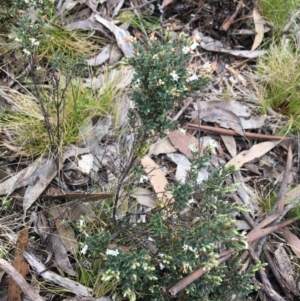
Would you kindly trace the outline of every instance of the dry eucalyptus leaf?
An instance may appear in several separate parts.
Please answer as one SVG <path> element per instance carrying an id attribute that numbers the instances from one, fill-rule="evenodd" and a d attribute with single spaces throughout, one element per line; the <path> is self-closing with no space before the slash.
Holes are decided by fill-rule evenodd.
<path id="1" fill-rule="evenodd" d="M 55 160 L 53 159 L 43 159 L 37 170 L 32 174 L 31 180 L 33 180 L 27 187 L 23 200 L 23 208 L 25 214 L 26 212 L 37 199 L 45 190 L 46 188 L 54 178 L 57 174 L 57 164 Z"/>
<path id="2" fill-rule="evenodd" d="M 196 114 L 193 111 L 191 116 L 196 117 L 202 119 L 207 122 L 213 122 L 217 123 L 220 127 L 233 129 L 233 130 L 239 134 L 239 135 L 244 136 L 244 131 L 241 124 L 239 117 L 236 114 L 229 110 L 215 107 L 214 109 L 208 110 L 202 110 Z"/>
<path id="3" fill-rule="evenodd" d="M 255 27 L 255 31 L 256 33 L 254 41 L 252 46 L 251 51 L 253 51 L 258 48 L 262 41 L 263 41 L 264 35 L 264 21 L 263 19 L 256 8 L 254 8 L 253 11 L 253 19 Z"/>
<path id="4" fill-rule="evenodd" d="M 268 152 L 276 146 L 276 145 L 281 142 L 275 141 L 266 141 L 268 142 L 263 142 L 255 145 L 253 146 L 248 150 L 243 151 L 229 161 L 226 165 L 226 166 L 233 165 L 237 166 L 239 168 L 243 166 L 243 164 L 251 161 L 257 158 L 259 158 Z"/>
<path id="5" fill-rule="evenodd" d="M 91 66 L 98 66 L 102 64 L 109 59 L 112 47 L 112 46 L 113 45 L 109 44 L 105 46 L 98 55 L 92 58 L 86 60 L 88 65 Z"/>
<path id="6" fill-rule="evenodd" d="M 294 234 L 289 230 L 286 228 L 282 228 L 280 231 L 283 236 L 288 242 L 294 254 L 299 258 L 300 258 L 300 239 Z"/>
<path id="7" fill-rule="evenodd" d="M 38 160 L 32 163 L 32 164 L 15 175 L 0 183 L 0 195 L 8 195 L 10 194 L 15 190 L 22 187 L 29 185 L 29 184 L 32 180 L 32 176 L 36 170 L 38 166 Z"/>
<path id="8" fill-rule="evenodd" d="M 255 51 L 239 50 L 233 50 L 225 48 L 224 44 L 221 42 L 210 37 L 204 35 L 196 29 L 193 31 L 193 35 L 200 39 L 201 40 L 200 45 L 202 48 L 208 51 L 215 52 L 224 53 L 239 57 L 242 57 L 251 59 L 256 58 L 267 53 L 267 51 L 261 51 L 253 50 Z"/>
<path id="9" fill-rule="evenodd" d="M 232 112 L 236 115 L 240 117 L 250 117 L 251 113 L 250 109 L 245 105 L 240 102 L 236 101 L 224 101 L 214 100 L 212 101 L 202 101 L 193 103 L 195 111 L 197 112 L 193 112 L 192 115 L 194 117 L 198 117 L 199 113 L 198 111 L 205 110 L 214 110 L 215 108 L 224 109 Z"/>
<path id="10" fill-rule="evenodd" d="M 73 9 L 79 2 L 80 4 L 80 0 L 74 1 L 76 0 L 67 0 L 65 1 L 64 1 L 62 6 L 58 8 L 58 10 L 56 14 L 58 15 L 56 16 L 61 16 L 66 13 L 64 12 Z"/>
<path id="11" fill-rule="evenodd" d="M 195 137 L 190 134 L 181 132 L 182 131 L 177 130 L 169 133 L 169 138 L 174 147 L 178 149 L 181 153 L 190 158 L 192 157 L 192 154 L 190 149 L 189 146 L 194 145 L 198 146 L 199 142 Z"/>
<path id="12" fill-rule="evenodd" d="M 190 169 L 191 164 L 187 157 L 181 154 L 175 153 L 171 153 L 173 154 L 169 154 L 166 156 L 170 159 L 177 165 L 175 177 L 178 182 L 184 182 L 185 180 L 187 171 L 191 170 Z"/>
<path id="13" fill-rule="evenodd" d="M 155 194 L 151 191 L 145 188 L 140 187 L 135 187 L 130 195 L 136 199 L 138 203 L 142 205 L 147 207 L 152 208 L 156 206 L 156 198 Z"/>
<path id="14" fill-rule="evenodd" d="M 168 183 L 168 182 L 161 169 L 150 157 L 146 155 L 145 157 L 141 159 L 141 162 L 146 173 L 149 179 L 156 194 L 158 199 L 163 199 L 164 197 L 166 198 L 170 201 L 172 201 L 173 197 L 171 193 L 165 191 L 165 187 Z"/>
<path id="15" fill-rule="evenodd" d="M 60 239 L 57 231 L 54 231 L 50 236 L 52 243 L 53 250 L 55 259 L 56 265 L 69 275 L 74 276 L 76 276 L 76 273 L 73 268 L 69 260 L 67 251 L 65 247 Z"/>
<path id="16" fill-rule="evenodd" d="M 69 204 L 63 205 L 53 205 L 48 208 L 48 212 L 49 212 L 53 219 L 67 219 L 73 222 L 77 222 L 80 218 L 82 216 L 86 217 L 85 218 L 87 223 L 92 222 L 98 220 L 96 215 L 88 205 L 89 204 L 80 203 L 76 203 L 78 204 L 67 205 Z"/>
<path id="17" fill-rule="evenodd" d="M 299 296 L 299 290 L 295 281 L 296 275 L 293 268 L 293 264 L 291 263 L 290 259 L 283 246 L 279 245 L 278 246 L 277 250 L 275 250 L 274 255 L 276 259 L 278 267 L 278 271 L 282 276 L 282 280 L 287 287 L 288 288 L 296 295 Z"/>
<path id="18" fill-rule="evenodd" d="M 246 129 L 257 129 L 261 128 L 264 124 L 266 119 L 265 116 L 255 116 L 257 117 L 252 117 L 245 119 L 247 118 L 240 117 L 240 121 L 243 128 Z"/>
<path id="19" fill-rule="evenodd" d="M 98 15 L 94 15 L 94 19 L 106 27 L 115 35 L 117 42 L 118 45 L 123 52 L 126 57 L 130 57 L 133 56 L 133 52 L 134 53 L 132 44 L 130 42 L 126 42 L 126 38 L 130 36 L 129 32 L 117 26 L 111 21 L 109 21 L 103 18 Z"/>
<path id="20" fill-rule="evenodd" d="M 71 226 L 68 224 L 59 219 L 58 218 L 55 222 L 56 227 L 59 237 L 61 241 L 65 247 L 71 254 L 76 255 L 77 252 L 79 247 L 78 242 L 76 239 L 75 234 Z"/>
<path id="21" fill-rule="evenodd" d="M 24 277 L 29 273 L 29 266 L 28 264 L 24 258 L 23 253 L 28 247 L 28 233 L 29 229 L 28 225 L 25 225 L 25 227 L 18 235 L 18 236 L 14 253 L 13 267 Z M 21 288 L 17 285 L 13 278 L 9 278 L 8 295 L 8 300 L 19 301 L 21 301 L 21 296 L 22 292 Z"/>
<path id="22" fill-rule="evenodd" d="M 163 9 L 167 6 L 173 2 L 175 1 L 173 0 L 163 0 L 162 6 L 162 10 Z"/>
<path id="23" fill-rule="evenodd" d="M 161 139 L 150 146 L 148 153 L 149 156 L 154 155 L 165 154 L 172 153 L 177 151 L 177 149 L 173 146 L 168 137 L 164 137 L 166 138 Z"/>
<path id="24" fill-rule="evenodd" d="M 231 156 L 231 157 L 235 157 L 237 152 L 237 149 L 236 142 L 233 136 L 225 135 L 221 135 L 221 137 L 228 151 Z"/>
<path id="25" fill-rule="evenodd" d="M 84 20 L 76 21 L 72 23 L 67 24 L 64 28 L 69 31 L 80 29 L 81 30 L 96 30 L 102 32 L 104 31 L 104 29 L 103 25 L 99 24 L 99 23 L 92 20 L 92 18 L 91 18 Z"/>

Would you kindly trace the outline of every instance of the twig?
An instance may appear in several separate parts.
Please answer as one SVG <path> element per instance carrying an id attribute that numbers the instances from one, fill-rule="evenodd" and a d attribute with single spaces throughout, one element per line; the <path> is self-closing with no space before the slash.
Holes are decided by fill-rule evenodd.
<path id="1" fill-rule="evenodd" d="M 177 121 L 178 119 L 189 106 L 193 101 L 192 97 L 191 99 L 190 97 L 184 104 L 182 108 L 181 109 L 172 120 L 173 121 Z"/>
<path id="2" fill-rule="evenodd" d="M 293 300 L 293 298 L 289 292 L 287 290 L 283 282 L 282 283 L 282 278 L 278 271 L 278 270 L 274 264 L 269 252 L 267 248 L 265 246 L 264 250 L 264 254 L 266 259 L 268 263 L 269 268 L 272 270 L 273 274 L 275 277 L 278 283 L 283 291 L 285 295 L 289 300 Z"/>
<path id="3" fill-rule="evenodd" d="M 174 296 L 190 284 L 196 280 L 208 271 L 210 269 L 200 268 L 199 268 L 184 278 L 179 281 L 168 289 L 166 290 L 173 296 Z M 227 250 L 227 255 L 223 256 L 218 259 L 218 263 L 220 264 L 224 262 L 228 259 L 230 258 L 234 251 L 230 250 Z"/>
<path id="4" fill-rule="evenodd" d="M 27 297 L 33 301 L 46 301 L 42 297 L 33 290 L 20 273 L 11 265 L 6 260 L 2 259 L 0 259 L 0 267 L 8 274 L 9 274 L 16 283 Z"/>
<path id="5" fill-rule="evenodd" d="M 262 283 L 255 279 L 253 279 L 253 283 L 261 288 L 272 300 L 277 301 L 287 301 L 279 295 L 270 287 Z"/>
<path id="6" fill-rule="evenodd" d="M 26 250 L 23 254 L 25 258 L 33 269 L 42 277 L 46 280 L 53 282 L 69 290 L 73 293 L 80 296 L 89 296 L 92 290 L 92 289 L 82 285 L 82 284 L 61 276 L 51 271 L 48 271 L 46 267 L 28 250 Z M 31 300 L 36 301 L 45 301 L 42 299 L 38 299 L 34 298 Z"/>
<path id="7" fill-rule="evenodd" d="M 270 216 L 276 216 L 275 220 L 274 220 L 269 224 L 274 225 L 275 225 L 279 223 L 283 218 L 288 211 L 294 207 L 289 207 L 290 204 L 285 207 L 287 208 L 284 208 L 284 197 L 286 193 L 288 182 L 289 175 L 292 165 L 292 157 L 293 159 L 291 144 L 290 142 L 288 149 L 287 161 L 285 171 L 283 177 L 283 181 L 276 201 L 272 209 L 270 215 L 266 218 L 270 218 Z M 257 249 L 259 255 L 262 251 L 263 246 L 267 238 L 267 235 L 260 240 Z M 277 207 L 277 212 L 272 215 L 272 214 L 276 209 Z"/>
<path id="8" fill-rule="evenodd" d="M 275 301 L 285 301 L 272 287 L 270 283 L 264 270 L 260 268 L 259 272 L 261 279 L 263 283 L 262 285 L 258 285 Z M 260 261 L 254 250 L 249 246 L 248 250 L 252 258 L 255 263 L 259 263 Z M 255 284 L 257 284 L 256 282 Z"/>
<path id="9" fill-rule="evenodd" d="M 243 4 L 242 2 L 239 2 L 234 13 L 227 19 L 224 21 L 220 29 L 224 31 L 227 31 L 229 27 L 230 27 L 234 20 L 240 9 L 242 8 Z"/>
<path id="10" fill-rule="evenodd" d="M 198 125 L 189 123 L 183 128 L 190 129 L 196 129 L 219 134 L 223 135 L 242 136 L 233 130 L 226 129 L 213 127 L 212 126 Z M 261 134 L 249 132 L 245 132 L 245 137 L 250 138 L 264 139 L 273 140 L 288 140 L 293 139 L 290 137 L 277 136 Z"/>

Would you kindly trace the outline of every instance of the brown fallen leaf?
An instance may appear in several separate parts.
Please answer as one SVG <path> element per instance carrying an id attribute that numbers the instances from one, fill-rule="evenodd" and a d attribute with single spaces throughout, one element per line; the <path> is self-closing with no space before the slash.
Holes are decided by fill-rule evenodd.
<path id="1" fill-rule="evenodd" d="M 257 158 L 259 158 L 268 152 L 278 144 L 281 142 L 277 141 L 267 141 L 269 142 L 265 142 L 257 144 L 253 146 L 248 150 L 243 151 L 229 161 L 226 165 L 226 166 L 233 165 L 237 166 L 239 168 L 243 166 L 243 164 L 251 161 Z"/>
<path id="2" fill-rule="evenodd" d="M 75 255 L 77 252 L 79 247 L 78 242 L 76 239 L 75 233 L 74 232 L 72 228 L 69 224 L 63 222 L 62 220 L 58 219 L 55 222 L 57 231 L 59 235 L 59 237 L 61 241 L 65 247 L 71 254 Z"/>
<path id="3" fill-rule="evenodd" d="M 237 148 L 235 138 L 234 140 L 233 136 L 225 135 L 221 135 L 221 137 L 228 151 L 231 156 L 231 157 L 235 157 L 236 156 Z"/>
<path id="4" fill-rule="evenodd" d="M 133 46 L 130 42 L 126 42 L 126 38 L 131 35 L 130 34 L 129 32 L 115 25 L 113 21 L 110 21 L 103 18 L 99 15 L 98 14 L 94 15 L 94 20 L 100 23 L 109 29 L 115 36 L 118 45 L 126 57 L 130 57 L 133 56 L 134 50 L 133 51 Z"/>
<path id="5" fill-rule="evenodd" d="M 74 204 L 68 205 L 69 204 L 57 206 L 55 205 L 49 207 L 48 210 L 53 219 L 66 219 L 75 222 L 79 220 L 82 215 L 86 218 L 86 222 L 92 222 L 98 220 L 97 216 L 89 206 L 88 204 L 80 203 L 76 203 L 78 204 Z"/>
<path id="6" fill-rule="evenodd" d="M 283 236 L 288 242 L 291 247 L 292 250 L 295 255 L 299 258 L 300 258 L 300 239 L 295 235 L 287 228 L 282 228 L 280 231 Z"/>
<path id="7" fill-rule="evenodd" d="M 210 110 L 202 110 L 202 108 L 200 112 L 192 112 L 192 116 L 195 117 L 202 119 L 207 122 L 217 123 L 220 127 L 233 129 L 235 132 L 242 136 L 244 136 L 244 131 L 242 127 L 241 122 L 238 116 L 234 113 L 233 112 L 226 109 L 216 107 Z"/>
<path id="8" fill-rule="evenodd" d="M 171 193 L 165 191 L 165 187 L 168 183 L 168 182 L 161 169 L 150 157 L 146 155 L 144 158 L 142 158 L 141 162 L 146 173 L 149 178 L 149 179 L 156 194 L 158 199 L 162 199 L 165 197 L 168 201 L 172 201 L 173 197 Z"/>
<path id="9" fill-rule="evenodd" d="M 189 148 L 190 145 L 194 145 L 198 146 L 199 142 L 195 137 L 190 134 L 181 132 L 182 131 L 177 130 L 169 133 L 169 138 L 174 147 L 180 151 L 181 153 L 190 158 L 192 158 L 192 154 L 190 149 Z"/>
<path id="10" fill-rule="evenodd" d="M 279 245 L 278 246 L 277 250 L 274 251 L 274 256 L 276 260 L 278 267 L 278 272 L 281 274 L 284 285 L 290 290 L 297 296 L 299 296 L 299 290 L 298 288 L 295 280 L 297 277 L 296 273 L 295 273 L 293 265 L 288 255 L 283 246 Z"/>
<path id="11" fill-rule="evenodd" d="M 163 9 L 167 6 L 173 2 L 175 1 L 173 0 L 164 0 L 162 4 L 162 9 Z"/>
<path id="12" fill-rule="evenodd" d="M 66 273 L 72 276 L 76 276 L 76 273 L 73 268 L 70 262 L 67 251 L 59 237 L 57 231 L 54 231 L 51 235 L 50 237 L 54 254 L 55 260 L 56 265 Z"/>
<path id="13" fill-rule="evenodd" d="M 150 146 L 148 153 L 149 156 L 153 154 L 154 155 L 165 154 L 172 153 L 177 151 L 177 149 L 173 146 L 168 137 L 161 139 L 155 143 Z"/>
<path id="14" fill-rule="evenodd" d="M 138 203 L 142 205 L 147 207 L 152 208 L 156 206 L 156 198 L 155 194 L 151 191 L 145 188 L 141 187 L 135 187 L 130 195 L 136 199 Z"/>
<path id="15" fill-rule="evenodd" d="M 254 8 L 253 11 L 253 19 L 255 27 L 255 31 L 256 33 L 254 41 L 252 46 L 251 51 L 253 51 L 258 48 L 258 47 L 261 43 L 264 37 L 264 21 L 263 19 L 256 8 Z"/>
<path id="16" fill-rule="evenodd" d="M 52 159 L 43 159 L 37 168 L 34 172 L 31 177 L 31 182 L 26 189 L 25 194 L 23 200 L 23 206 L 24 214 L 44 191 L 46 188 L 57 174 L 57 164 L 54 158 Z"/>
<path id="17" fill-rule="evenodd" d="M 193 104 L 196 111 L 197 112 L 192 112 L 192 116 L 194 117 L 198 117 L 198 111 L 205 110 L 213 110 L 216 108 L 225 109 L 230 111 L 237 115 L 237 116 L 242 117 L 248 118 L 251 116 L 251 112 L 249 108 L 245 105 L 240 102 L 236 101 L 223 101 L 215 100 L 217 101 L 212 100 L 214 101 L 204 101 L 196 102 Z"/>
<path id="18" fill-rule="evenodd" d="M 28 237 L 29 229 L 28 225 L 25 225 L 24 229 L 18 234 L 18 236 L 14 253 L 14 256 L 13 267 L 24 277 L 28 274 L 29 270 L 29 266 L 25 259 L 23 255 L 23 253 L 28 247 Z M 21 301 L 21 295 L 22 291 L 21 289 L 16 283 L 13 278 L 9 278 L 8 295 L 8 301 Z"/>

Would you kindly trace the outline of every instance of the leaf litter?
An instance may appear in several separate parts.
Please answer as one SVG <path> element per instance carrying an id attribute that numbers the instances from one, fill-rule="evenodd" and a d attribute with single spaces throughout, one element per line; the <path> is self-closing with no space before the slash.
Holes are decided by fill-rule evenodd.
<path id="1" fill-rule="evenodd" d="M 161 7 L 164 12 L 160 17 L 166 21 L 160 25 L 165 26 L 171 21 L 173 30 L 189 29 L 189 34 L 200 40 L 192 59 L 199 65 L 207 62 L 212 68 L 212 82 L 205 91 L 189 102 L 176 118 L 184 131 L 173 131 L 151 146 L 147 155 L 141 159 L 142 167 L 149 180 L 150 188 L 134 187 L 131 195 L 141 207 L 155 208 L 157 199 L 164 198 L 167 203 L 173 201 L 173 196 L 165 190 L 172 174 L 177 182 L 184 181 L 186 172 L 190 167 L 188 160 L 191 156 L 190 145 L 198 145 L 201 153 L 211 141 L 218 143 L 213 164 L 233 164 L 242 169 L 238 178 L 232 180 L 240 183 L 234 199 L 246 205 L 250 210 L 249 214 L 239 218 L 240 229 L 244 228 L 251 229 L 247 235 L 252 247 L 255 241 L 268 234 L 268 245 L 273 254 L 271 272 L 281 274 L 281 280 L 294 296 L 300 296 L 296 278 L 300 277 L 294 267 L 296 261 L 287 254 L 291 250 L 299 259 L 299 238 L 288 225 L 295 221 L 291 218 L 282 222 L 283 216 L 296 206 L 299 198 L 299 186 L 297 180 L 296 162 L 291 160 L 291 138 L 276 136 L 269 125 L 273 116 L 257 116 L 255 95 L 247 69 L 247 60 L 264 55 L 266 51 L 257 49 L 263 42 L 268 29 L 265 21 L 256 8 L 251 9 L 235 1 L 220 3 L 221 10 L 215 10 L 216 1 L 208 1 L 203 11 L 200 3 L 187 5 L 188 10 L 194 11 L 193 20 L 187 21 L 187 16 L 175 1 L 164 0 Z M 106 176 L 113 180 L 110 187 L 116 187 L 118 172 L 113 164 L 115 157 L 120 157 L 120 143 L 131 149 L 130 134 L 122 136 L 112 143 L 113 123 L 99 118 L 99 128 L 90 123 L 85 130 L 93 131 L 93 139 L 63 149 L 60 163 L 57 158 L 40 158 L 34 161 L 20 159 L 19 164 L 8 167 L 22 150 L 11 143 L 10 132 L 3 133 L 2 147 L 8 154 L 1 158 L 5 171 L 9 176 L 0 182 L 0 194 L 4 197 L 12 197 L 15 203 L 14 212 L 31 218 L 33 233 L 41 238 L 42 246 L 49 254 L 43 258 L 44 264 L 39 260 L 40 253 L 28 247 L 29 227 L 26 222 L 17 236 L 12 265 L 1 260 L 0 266 L 11 276 L 7 293 L 9 298 L 21 301 L 21 290 L 27 296 L 38 300 L 33 289 L 22 282 L 22 278 L 12 275 L 14 267 L 24 279 L 30 269 L 46 280 L 65 288 L 83 300 L 92 293 L 92 289 L 68 278 L 67 275 L 76 276 L 71 255 L 75 256 L 80 246 L 72 226 L 83 216 L 88 224 L 100 220 L 89 203 L 95 202 L 101 207 L 105 200 L 113 198 L 114 192 L 105 181 L 105 176 L 94 190 L 87 187 L 95 170 L 105 170 Z M 134 71 L 125 67 L 121 74 L 114 66 L 121 58 L 133 55 L 132 44 L 126 41 L 133 31 L 131 25 L 117 26 L 113 18 L 126 3 L 121 1 L 117 4 L 113 1 L 81 1 L 68 0 L 57 3 L 57 17 L 68 31 L 79 30 L 94 31 L 104 38 L 111 38 L 97 54 L 86 59 L 89 66 L 101 66 L 97 76 L 85 78 L 86 85 L 100 91 L 107 83 L 107 77 L 101 68 L 107 63 L 110 67 L 109 79 L 119 76 L 118 89 L 123 92 L 129 87 Z M 275 180 L 283 179 L 268 185 L 271 191 L 281 187 L 272 212 L 267 213 L 255 199 L 258 195 L 258 182 L 268 178 L 261 169 L 275 175 Z M 68 15 L 74 16 L 74 8 L 78 14 L 78 3 L 89 12 L 85 20 L 67 19 Z M 4 88 L 0 87 L 2 105 L 12 106 Z M 129 199 L 123 198 L 123 214 L 127 213 Z M 45 264 L 51 261 L 56 270 L 49 270 Z M 278 233 L 284 238 L 285 248 L 277 237 Z M 205 170 L 201 177 L 205 180 L 209 173 Z M 66 276 L 59 276 L 58 269 L 64 272 Z M 128 107 L 124 109 L 121 115 L 126 116 Z M 24 188 L 18 199 L 14 197 Z M 228 40 L 221 39 L 221 35 L 226 35 Z M 175 173 L 170 161 L 176 165 Z M 119 124 L 127 126 L 123 119 Z M 229 14 L 224 13 L 226 4 Z M 88 300 L 100 300 L 92 297 Z M 290 182 L 290 175 L 295 175 Z M 135 10 L 142 12 L 142 8 Z"/>

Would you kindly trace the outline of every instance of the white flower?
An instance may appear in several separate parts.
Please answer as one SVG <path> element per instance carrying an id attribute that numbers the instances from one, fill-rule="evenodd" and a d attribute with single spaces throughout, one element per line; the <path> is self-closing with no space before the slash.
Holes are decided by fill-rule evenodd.
<path id="1" fill-rule="evenodd" d="M 197 249 L 195 248 L 193 249 L 190 245 L 188 248 L 191 252 L 196 253 L 197 251 Z"/>
<path id="2" fill-rule="evenodd" d="M 34 46 L 39 46 L 40 42 L 38 41 L 34 38 L 30 38 L 31 44 Z"/>
<path id="3" fill-rule="evenodd" d="M 174 81 L 178 81 L 179 77 L 177 73 L 176 75 L 176 71 L 174 69 L 171 74 L 170 72 L 170 74 L 173 78 Z"/>
<path id="4" fill-rule="evenodd" d="M 82 249 L 81 252 L 81 254 L 86 254 L 86 253 L 88 249 L 88 245 L 85 244 Z"/>
<path id="5" fill-rule="evenodd" d="M 198 80 L 198 76 L 194 73 L 193 75 L 189 77 L 189 81 L 191 81 Z"/>
<path id="6" fill-rule="evenodd" d="M 116 250 L 107 249 L 105 254 L 107 255 L 116 256 L 120 253 L 119 252 L 117 248 Z"/>
<path id="7" fill-rule="evenodd" d="M 140 86 L 140 79 L 137 79 L 134 85 L 135 88 L 139 88 Z"/>
<path id="8" fill-rule="evenodd" d="M 184 54 L 188 54 L 190 51 L 190 47 L 186 46 L 185 45 L 182 49 L 182 51 Z"/>
<path id="9" fill-rule="evenodd" d="M 157 83 L 157 86 L 160 86 L 165 84 L 165 82 L 160 79 L 159 79 Z"/>
<path id="10" fill-rule="evenodd" d="M 187 245 L 183 245 L 183 247 L 181 247 L 185 250 L 188 250 L 189 248 L 189 246 Z"/>
<path id="11" fill-rule="evenodd" d="M 198 147 L 194 144 L 189 145 L 188 148 L 192 151 L 190 152 L 196 153 L 194 152 L 198 152 Z"/>
<path id="12" fill-rule="evenodd" d="M 135 104 L 134 101 L 130 100 L 129 103 L 129 107 L 130 109 L 134 109 L 135 108 Z"/>
<path id="13" fill-rule="evenodd" d="M 85 220 L 84 219 L 80 219 L 79 222 L 79 227 L 80 229 L 83 228 L 84 224 L 85 224 Z"/>
<path id="14" fill-rule="evenodd" d="M 195 203 L 195 202 L 194 198 L 190 198 L 192 199 L 188 200 L 188 203 L 191 204 Z"/>
<path id="15" fill-rule="evenodd" d="M 148 241 L 154 241 L 154 239 L 150 237 L 148 237 Z"/>
<path id="16" fill-rule="evenodd" d="M 143 183 L 149 180 L 149 179 L 146 175 L 142 175 L 139 181 L 139 183 Z"/>
<path id="17" fill-rule="evenodd" d="M 22 42 L 22 40 L 17 37 L 15 39 L 16 42 Z"/>
<path id="18" fill-rule="evenodd" d="M 216 141 L 212 139 L 210 139 L 208 143 L 208 146 L 212 149 L 218 148 L 217 147 L 218 145 Z"/>
<path id="19" fill-rule="evenodd" d="M 192 45 L 190 47 L 191 50 L 195 50 L 198 45 L 199 47 L 199 42 L 198 44 L 195 40 Z"/>
<path id="20" fill-rule="evenodd" d="M 184 134 L 186 134 L 186 129 L 184 129 L 180 128 L 180 132 Z"/>
<path id="21" fill-rule="evenodd" d="M 207 62 L 206 61 L 202 67 L 202 69 L 210 69 L 211 67 L 211 63 Z"/>
<path id="22" fill-rule="evenodd" d="M 159 266 L 162 271 L 165 267 L 162 263 L 159 263 Z"/>
<path id="23" fill-rule="evenodd" d="M 32 55 L 31 54 L 31 52 L 26 49 L 23 49 L 24 54 L 28 56 Z"/>

